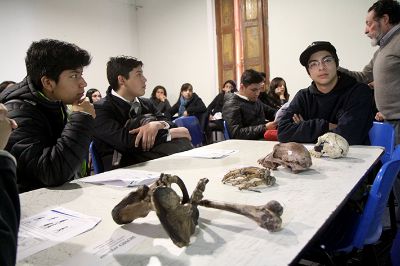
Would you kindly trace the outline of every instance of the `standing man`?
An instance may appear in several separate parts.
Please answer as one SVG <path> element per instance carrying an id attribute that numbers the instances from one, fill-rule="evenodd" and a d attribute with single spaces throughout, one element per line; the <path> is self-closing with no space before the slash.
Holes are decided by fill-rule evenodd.
<path id="1" fill-rule="evenodd" d="M 95 125 L 95 135 L 94 142 L 97 150 L 102 158 L 103 165 L 105 170 L 127 166 L 183 151 L 187 150 L 192 148 L 190 135 L 188 129 L 181 127 L 177 127 L 162 114 L 156 110 L 156 108 L 149 99 L 139 98 L 145 94 L 146 84 L 147 80 L 143 74 L 143 63 L 135 58 L 124 56 L 112 57 L 107 64 L 107 77 L 110 85 L 106 93 L 106 97 L 95 103 L 96 114 Z"/>
<path id="2" fill-rule="evenodd" d="M 93 105 L 84 96 L 84 89 L 87 85 L 82 75 L 84 67 L 90 64 L 91 59 L 89 53 L 73 44 L 56 40 L 47 39 L 33 42 L 27 52 L 26 61 L 27 76 L 22 82 L 4 90 L 0 96 L 0 101 L 5 104 L 9 112 L 9 117 L 17 122 L 18 126 L 12 133 L 5 149 L 11 153 L 17 160 L 17 180 L 20 192 L 23 192 L 44 187 L 61 185 L 79 175 L 86 156 L 92 136 L 95 113 Z M 66 105 L 72 105 L 72 113 L 68 115 Z"/>
<path id="3" fill-rule="evenodd" d="M 339 61 L 335 48 L 331 43 L 323 41 L 317 41 L 308 46 L 300 56 L 300 63 L 305 67 L 308 74 L 313 81 L 309 87 L 301 90 L 297 93 L 279 122 L 278 131 L 278 140 L 281 142 L 288 142 L 315 143 L 320 136 L 328 132 L 332 132 L 340 135 L 346 139 L 350 145 L 369 143 L 368 132 L 372 125 L 373 116 L 372 107 L 372 93 L 366 84 L 359 83 L 353 78 L 343 73 L 337 71 Z"/>
<path id="4" fill-rule="evenodd" d="M 222 112 L 222 117 L 227 123 L 231 138 L 238 139 L 248 139 L 253 140 L 262 139 L 266 130 L 276 128 L 276 122 L 267 122 L 266 118 L 270 121 L 274 121 L 275 111 L 264 104 L 258 99 L 261 90 L 264 85 L 264 77 L 258 72 L 252 69 L 244 71 L 241 77 L 241 82 L 239 91 L 232 94 L 226 94 Z M 269 115 L 266 117 L 265 112 Z"/>
<path id="5" fill-rule="evenodd" d="M 370 38 L 372 46 L 379 46 L 379 48 L 374 54 L 370 62 L 364 68 L 361 72 L 350 71 L 342 68 L 340 70 L 356 78 L 357 80 L 368 84 L 373 82 L 375 100 L 378 111 L 375 118 L 380 121 L 385 120 L 394 126 L 396 133 L 396 144 L 400 144 L 400 134 L 399 130 L 400 124 L 400 4 L 396 1 L 387 1 L 378 1 L 369 8 L 366 18 L 365 34 Z"/>

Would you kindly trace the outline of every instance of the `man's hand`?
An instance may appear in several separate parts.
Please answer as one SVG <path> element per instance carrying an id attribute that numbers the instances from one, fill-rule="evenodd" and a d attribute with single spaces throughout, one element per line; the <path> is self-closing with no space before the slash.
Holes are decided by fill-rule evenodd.
<path id="1" fill-rule="evenodd" d="M 179 128 L 174 128 L 170 129 L 171 139 L 180 138 L 187 138 L 190 142 L 191 140 L 191 136 L 188 129 L 184 127 L 177 127 Z"/>
<path id="2" fill-rule="evenodd" d="M 139 147 L 139 144 L 142 139 L 142 147 L 143 151 L 149 151 L 154 145 L 156 137 L 158 130 L 163 129 L 163 124 L 157 121 L 153 121 L 141 127 L 129 131 L 130 134 L 137 134 L 135 141 L 135 147 Z"/>
<path id="3" fill-rule="evenodd" d="M 188 112 L 186 111 L 184 111 L 183 116 L 188 116 Z"/>
<path id="4" fill-rule="evenodd" d="M 337 124 L 329 123 L 329 130 L 333 130 L 333 129 L 337 128 Z"/>
<path id="5" fill-rule="evenodd" d="M 84 99 L 73 104 L 72 105 L 72 110 L 76 112 L 76 111 L 85 112 L 91 114 L 91 115 L 94 119 L 96 116 L 95 110 L 93 104 L 91 104 L 88 97 L 84 98 Z"/>
<path id="6" fill-rule="evenodd" d="M 266 130 L 272 130 L 277 128 L 277 122 L 273 121 L 274 122 L 270 122 L 266 123 Z"/>
<path id="7" fill-rule="evenodd" d="M 9 119 L 7 116 L 7 110 L 5 106 L 6 105 L 0 104 L 0 150 L 3 150 L 7 143 L 12 130 L 17 128 L 17 124 L 16 123 L 13 119 Z"/>
<path id="8" fill-rule="evenodd" d="M 294 123 L 298 124 L 303 121 L 304 121 L 303 117 L 299 114 L 294 114 L 292 118 L 294 122 Z"/>
<path id="9" fill-rule="evenodd" d="M 368 86 L 372 89 L 374 89 L 374 81 L 373 81 L 369 83 L 368 82 Z"/>
<path id="10" fill-rule="evenodd" d="M 381 112 L 377 112 L 375 116 L 375 120 L 380 121 L 384 121 L 385 118 Z"/>

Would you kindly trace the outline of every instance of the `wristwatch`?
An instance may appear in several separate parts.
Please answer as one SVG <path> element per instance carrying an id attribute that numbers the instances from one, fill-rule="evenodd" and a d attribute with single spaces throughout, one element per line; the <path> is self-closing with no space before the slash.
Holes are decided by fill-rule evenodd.
<path id="1" fill-rule="evenodd" d="M 168 123 L 165 121 L 158 121 L 164 126 L 163 129 L 169 129 L 170 127 L 169 123 Z"/>

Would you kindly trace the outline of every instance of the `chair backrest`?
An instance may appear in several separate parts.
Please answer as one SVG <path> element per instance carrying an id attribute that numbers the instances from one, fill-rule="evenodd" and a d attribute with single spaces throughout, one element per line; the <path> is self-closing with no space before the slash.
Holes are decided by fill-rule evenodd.
<path id="1" fill-rule="evenodd" d="M 391 157 L 392 160 L 400 160 L 400 144 L 396 145 Z"/>
<path id="2" fill-rule="evenodd" d="M 384 154 L 381 158 L 382 163 L 384 163 L 390 160 L 394 149 L 395 143 L 395 133 L 394 129 L 392 125 L 388 123 L 377 122 L 373 122 L 373 125 L 369 132 L 369 136 L 370 140 L 372 146 L 382 146 L 386 149 Z"/>
<path id="3" fill-rule="evenodd" d="M 229 132 L 227 124 L 225 120 L 223 120 L 224 130 L 224 136 L 225 140 L 229 140 L 230 138 Z"/>
<path id="4" fill-rule="evenodd" d="M 194 116 L 181 116 L 173 121 L 177 126 L 184 127 L 188 129 L 192 139 L 191 141 L 193 145 L 193 146 L 197 147 L 202 146 L 204 138 L 204 133 L 202 129 L 198 119 Z"/>
<path id="5" fill-rule="evenodd" d="M 389 195 L 392 189 L 395 180 L 400 169 L 400 159 L 395 160 L 391 160 L 385 163 L 384 164 L 379 171 L 372 185 L 364 210 L 359 219 L 352 243 L 353 247 L 360 248 L 367 244 L 372 244 L 379 240 L 382 232 L 382 217 L 388 201 Z"/>
<path id="6" fill-rule="evenodd" d="M 104 172 L 104 168 L 102 162 L 102 161 L 97 151 L 93 142 L 93 141 L 90 143 L 89 150 L 91 157 L 94 173 L 96 174 Z"/>

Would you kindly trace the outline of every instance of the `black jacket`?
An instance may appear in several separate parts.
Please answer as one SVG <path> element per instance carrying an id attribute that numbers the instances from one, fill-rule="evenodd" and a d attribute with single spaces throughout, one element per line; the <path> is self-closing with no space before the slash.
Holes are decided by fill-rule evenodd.
<path id="1" fill-rule="evenodd" d="M 326 94 L 320 93 L 313 82 L 310 87 L 300 90 L 291 102 L 285 114 L 279 122 L 278 131 L 278 141 L 285 142 L 315 143 L 318 137 L 329 132 L 329 123 L 337 124 L 337 128 L 330 131 L 340 135 L 346 139 L 350 145 L 361 144 L 369 144 L 368 131 L 372 127 L 373 117 L 373 108 L 372 110 L 373 97 L 371 89 L 366 85 L 358 82 L 344 73 L 338 72 L 339 79 L 333 90 Z M 297 124 L 293 122 L 292 118 L 294 114 L 299 114 L 303 117 L 304 121 Z"/>
<path id="2" fill-rule="evenodd" d="M 104 98 L 94 104 L 96 112 L 94 142 L 97 150 L 102 159 L 104 170 L 109 170 L 116 167 L 112 165 L 113 159 L 115 155 L 114 151 L 120 153 L 122 157 L 117 167 L 121 167 L 130 165 L 159 157 L 162 155 L 157 155 L 151 154 L 151 151 L 147 152 L 143 151 L 140 144 L 137 148 L 134 146 L 136 135 L 130 134 L 129 131 L 140 126 L 141 124 L 146 123 L 143 119 L 147 121 L 165 121 L 170 124 L 170 127 L 176 127 L 176 125 L 168 120 L 163 114 L 159 113 L 149 99 L 143 98 L 138 98 L 141 105 L 141 116 L 129 116 L 130 108 L 130 104 L 124 100 L 111 94 L 111 87 L 109 87 Z M 167 142 L 168 129 L 160 129 L 157 134 L 154 146 Z"/>
<path id="3" fill-rule="evenodd" d="M 223 118 L 227 123 L 230 134 L 232 138 L 237 139 L 262 139 L 266 129 L 266 120 L 265 113 L 266 111 L 270 112 L 270 116 L 274 117 L 275 113 L 273 109 L 266 109 L 266 105 L 264 105 L 259 99 L 255 102 L 248 101 L 240 97 L 234 93 L 226 95 L 222 113 Z"/>
<path id="4" fill-rule="evenodd" d="M 202 115 L 207 109 L 204 103 L 200 97 L 195 93 L 193 93 L 192 99 L 188 102 L 186 106 L 186 110 L 189 116 L 196 116 L 198 117 Z M 172 106 L 169 112 L 170 113 L 170 117 L 173 117 L 177 112 L 178 114 L 180 103 L 180 97 L 177 102 Z"/>
<path id="5" fill-rule="evenodd" d="M 276 111 L 280 109 L 286 102 L 288 102 L 287 100 L 277 99 L 271 96 L 266 92 L 261 92 L 259 96 L 260 101 L 272 108 Z"/>
<path id="6" fill-rule="evenodd" d="M 18 128 L 13 131 L 7 144 L 6 149 L 17 159 L 17 180 L 20 192 L 23 192 L 42 187 L 63 185 L 62 184 L 74 178 L 81 169 L 82 164 L 86 158 L 93 131 L 94 120 L 90 114 L 79 112 L 73 112 L 68 116 L 66 107 L 61 101 L 49 101 L 39 90 L 38 92 L 27 76 L 22 82 L 3 91 L 0 96 L 0 101 L 6 105 L 9 112 L 9 117 L 16 120 Z"/>
<path id="7" fill-rule="evenodd" d="M 15 265 L 16 261 L 17 243 L 20 218 L 20 205 L 16 182 L 16 163 L 14 158 L 6 151 L 0 151 L 0 228 L 0 265 Z"/>
<path id="8" fill-rule="evenodd" d="M 159 113 L 168 114 L 169 111 L 171 107 L 169 102 L 166 98 L 164 102 L 161 101 L 156 98 L 150 98 L 150 100 L 156 108 L 156 109 Z"/>
<path id="9" fill-rule="evenodd" d="M 220 92 L 207 107 L 207 113 L 213 115 L 219 112 L 222 112 L 222 108 L 223 108 L 225 92 Z"/>

